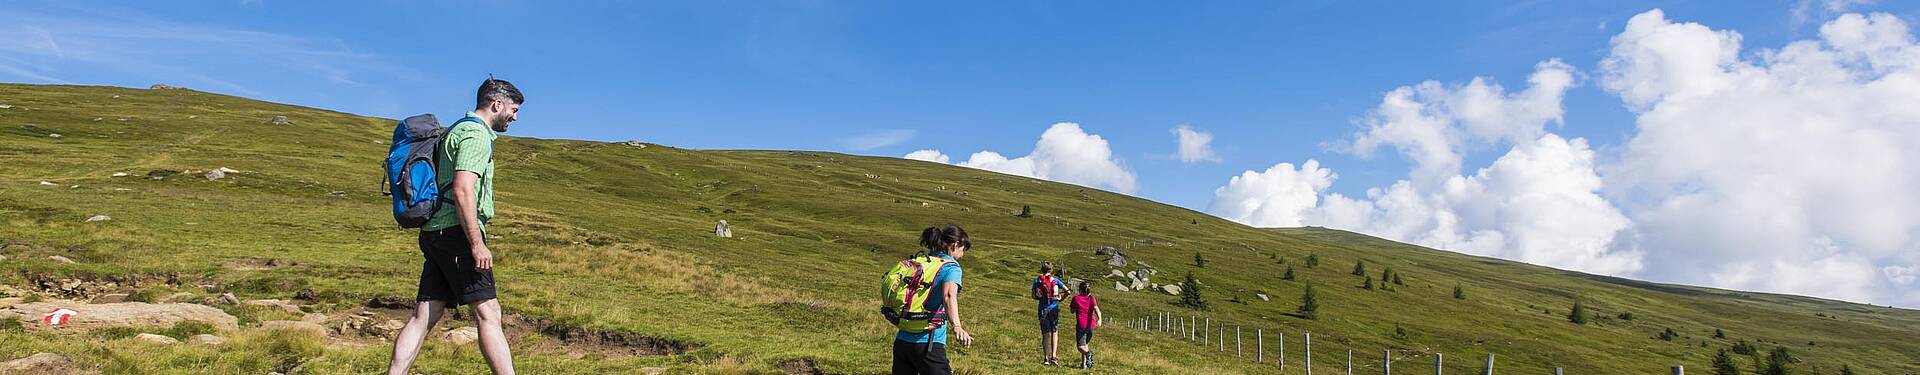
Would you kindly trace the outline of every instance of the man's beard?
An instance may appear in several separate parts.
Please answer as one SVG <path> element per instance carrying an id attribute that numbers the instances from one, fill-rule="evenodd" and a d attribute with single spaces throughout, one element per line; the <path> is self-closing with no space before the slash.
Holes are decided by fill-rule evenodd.
<path id="1" fill-rule="evenodd" d="M 490 127 L 496 132 L 506 132 L 508 128 L 507 116 L 503 115 L 497 115 L 489 121 Z"/>

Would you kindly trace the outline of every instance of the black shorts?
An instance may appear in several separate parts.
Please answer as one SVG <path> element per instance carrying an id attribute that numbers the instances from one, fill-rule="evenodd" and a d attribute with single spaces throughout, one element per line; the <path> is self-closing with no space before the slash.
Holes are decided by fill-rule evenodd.
<path id="1" fill-rule="evenodd" d="M 943 344 L 935 343 L 913 343 L 905 341 L 893 340 L 892 375 L 951 375 L 951 371 Z"/>
<path id="2" fill-rule="evenodd" d="M 1059 317 L 1059 308 L 1043 308 L 1039 309 L 1037 314 L 1041 331 L 1044 333 L 1050 333 L 1057 332 Z"/>
<path id="3" fill-rule="evenodd" d="M 475 262 L 471 255 L 471 246 L 461 226 L 434 231 L 421 231 L 419 238 L 419 244 L 424 260 L 415 301 L 444 301 L 451 305 L 471 304 L 496 298 L 494 274 L 490 271 L 475 271 Z"/>
<path id="4" fill-rule="evenodd" d="M 1076 342 L 1077 346 L 1085 346 L 1089 344 L 1092 338 L 1094 331 L 1092 328 L 1080 328 L 1076 330 Z"/>

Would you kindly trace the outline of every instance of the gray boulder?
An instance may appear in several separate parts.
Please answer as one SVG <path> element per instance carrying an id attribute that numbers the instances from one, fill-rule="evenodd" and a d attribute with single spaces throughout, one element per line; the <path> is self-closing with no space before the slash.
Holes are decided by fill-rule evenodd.
<path id="1" fill-rule="evenodd" d="M 285 116 L 272 116 L 268 121 L 269 124 L 274 125 L 290 125 L 294 123 L 290 119 Z"/>
<path id="2" fill-rule="evenodd" d="M 1180 295 L 1182 289 L 1178 285 L 1174 284 L 1169 284 L 1165 285 L 1161 285 L 1160 289 L 1170 295 Z"/>
<path id="3" fill-rule="evenodd" d="M 1114 288 L 1119 291 L 1131 291 L 1125 283 L 1116 280 Z"/>
<path id="4" fill-rule="evenodd" d="M 724 238 L 732 238 L 733 236 L 730 226 L 725 220 L 719 220 L 715 228 L 714 232 L 717 237 Z"/>

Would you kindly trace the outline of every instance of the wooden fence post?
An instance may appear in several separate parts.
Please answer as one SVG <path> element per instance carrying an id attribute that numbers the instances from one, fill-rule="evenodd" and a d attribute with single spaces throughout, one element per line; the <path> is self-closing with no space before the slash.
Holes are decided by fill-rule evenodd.
<path id="1" fill-rule="evenodd" d="M 1242 356 L 1241 326 L 1236 325 L 1235 335 L 1236 341 L 1236 357 Z"/>
<path id="2" fill-rule="evenodd" d="M 1262 363 L 1263 359 L 1263 349 L 1264 351 L 1263 342 L 1263 329 L 1256 328 L 1256 363 Z"/>
<path id="3" fill-rule="evenodd" d="M 1351 350 L 1350 348 L 1347 352 L 1346 361 L 1346 365 L 1345 370 L 1347 375 L 1351 375 L 1352 366 L 1351 359 Z"/>
<path id="4" fill-rule="evenodd" d="M 1436 359 L 1435 371 L 1435 375 L 1443 375 L 1443 367 L 1444 357 L 1443 353 L 1435 353 Z"/>
<path id="5" fill-rule="evenodd" d="M 1684 375 L 1684 367 L 1681 365 L 1674 365 L 1672 368 L 1672 375 Z"/>
<path id="6" fill-rule="evenodd" d="M 1383 375 L 1391 375 L 1391 350 L 1383 350 Z"/>
<path id="7" fill-rule="evenodd" d="M 1485 373 L 1482 375 L 1493 375 L 1494 373 L 1495 355 L 1489 351 L 1486 358 L 1485 369 Z"/>
<path id="8" fill-rule="evenodd" d="M 1303 342 L 1305 355 L 1304 356 L 1304 366 L 1306 375 L 1311 375 L 1312 368 L 1311 346 L 1311 337 L 1310 332 L 1303 332 Z"/>

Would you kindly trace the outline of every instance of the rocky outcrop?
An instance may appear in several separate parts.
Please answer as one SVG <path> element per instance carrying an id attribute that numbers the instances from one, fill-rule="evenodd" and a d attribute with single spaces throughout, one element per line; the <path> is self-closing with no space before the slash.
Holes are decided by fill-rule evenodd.
<path id="1" fill-rule="evenodd" d="M 35 375 L 96 375 L 101 373 L 95 370 L 82 368 L 66 356 L 52 353 L 37 353 L 31 356 L 0 362 L 0 374 Z"/>
<path id="2" fill-rule="evenodd" d="M 0 311 L 0 318 L 21 320 L 28 329 L 74 332 L 113 327 L 138 327 L 169 328 L 180 322 L 195 321 L 207 323 L 220 330 L 232 330 L 238 328 L 238 319 L 219 309 L 203 305 L 182 303 L 159 303 L 155 304 L 138 302 L 98 304 L 88 304 L 71 301 L 50 301 L 14 305 Z M 76 313 L 61 326 L 49 326 L 39 321 L 44 314 L 63 308 L 72 310 Z"/>

